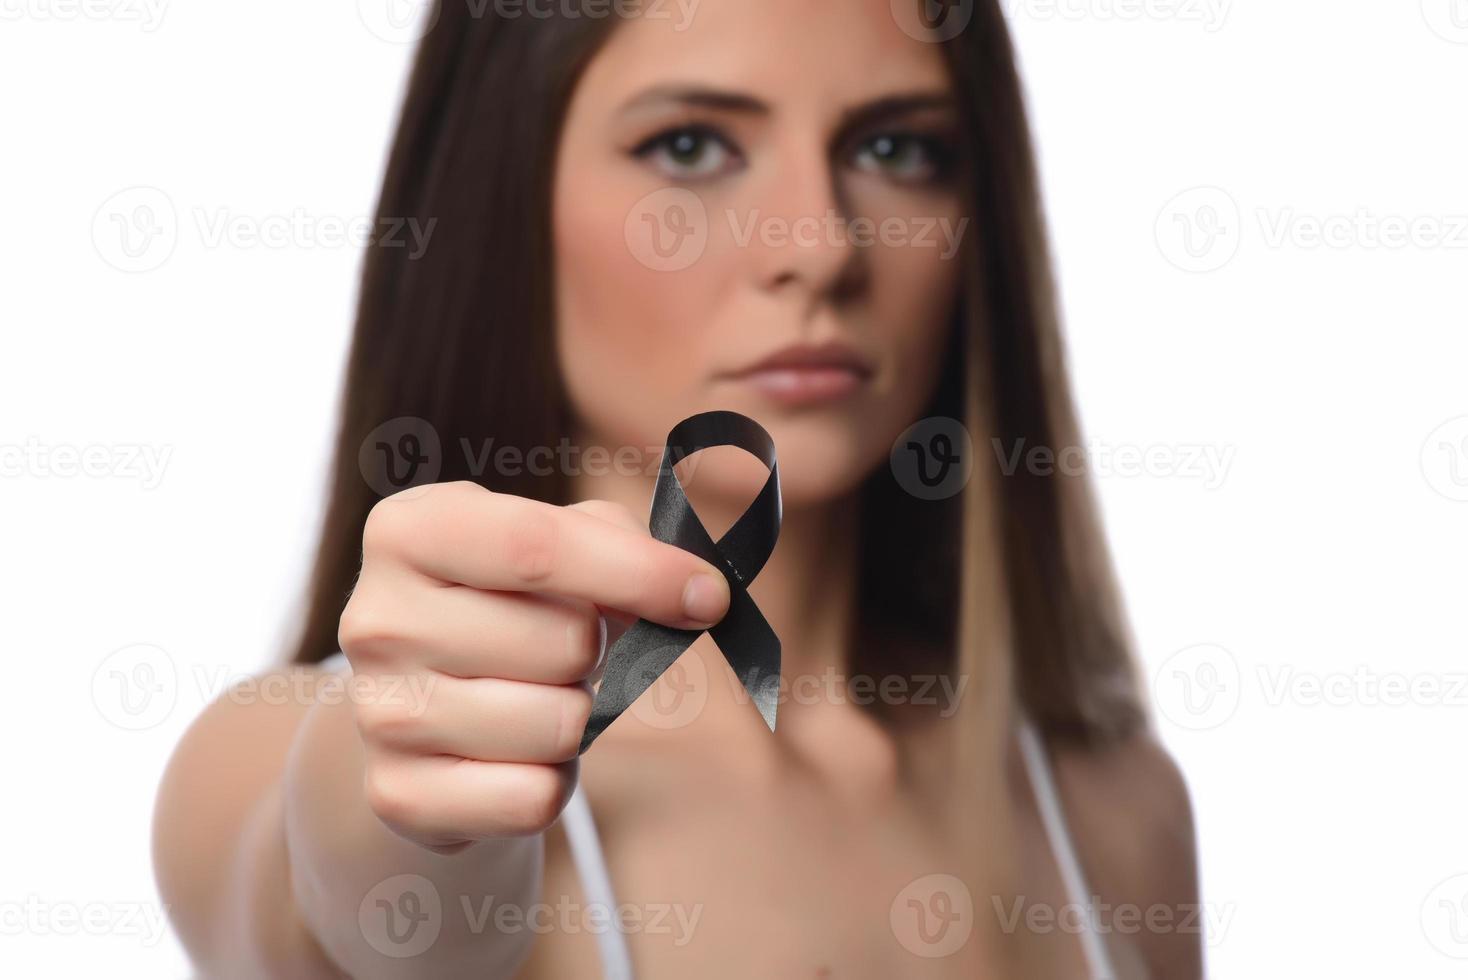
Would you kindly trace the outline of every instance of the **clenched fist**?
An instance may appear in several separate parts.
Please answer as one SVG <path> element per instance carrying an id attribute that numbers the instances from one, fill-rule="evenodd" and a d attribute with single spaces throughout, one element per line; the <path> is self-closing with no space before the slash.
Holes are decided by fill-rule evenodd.
<path id="1" fill-rule="evenodd" d="M 728 584 L 714 567 L 686 551 L 656 540 L 623 506 L 597 500 L 559 507 L 461 482 L 421 487 L 379 502 L 365 523 L 362 574 L 340 621 L 339 642 L 355 674 L 379 679 L 373 690 L 396 690 L 405 679 L 428 694 L 425 701 L 408 705 L 387 697 L 355 704 L 356 718 L 366 752 L 365 793 L 373 812 L 396 833 L 434 851 L 453 852 L 477 840 L 540 833 L 555 820 L 575 787 L 579 743 L 593 702 L 590 682 L 607 643 L 607 620 L 627 624 L 639 617 L 677 628 L 703 629 L 723 618 L 729 602 Z"/>

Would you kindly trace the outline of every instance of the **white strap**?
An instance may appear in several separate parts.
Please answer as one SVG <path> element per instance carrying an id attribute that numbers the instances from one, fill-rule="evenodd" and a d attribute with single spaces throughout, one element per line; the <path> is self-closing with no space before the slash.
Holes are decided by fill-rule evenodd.
<path id="1" fill-rule="evenodd" d="M 1028 718 L 1022 718 L 1018 731 L 1019 743 L 1036 799 L 1038 810 L 1070 902 L 1086 911 L 1085 922 L 1079 937 L 1090 977 L 1094 980 L 1116 980 L 1116 974 L 1101 937 L 1094 927 L 1094 911 L 1091 895 L 1067 825 L 1046 753 L 1038 735 Z"/>
<path id="2" fill-rule="evenodd" d="M 633 975 L 630 956 L 625 937 L 618 924 L 617 908 L 597 830 L 580 782 L 562 813 L 561 818 L 582 883 L 589 908 L 600 905 L 608 911 L 603 921 L 610 923 L 607 927 L 596 932 L 605 980 L 631 980 Z"/>
<path id="3" fill-rule="evenodd" d="M 335 672 L 343 668 L 350 670 L 350 663 L 342 652 L 336 652 L 327 657 L 318 664 L 319 668 L 326 672 Z"/>

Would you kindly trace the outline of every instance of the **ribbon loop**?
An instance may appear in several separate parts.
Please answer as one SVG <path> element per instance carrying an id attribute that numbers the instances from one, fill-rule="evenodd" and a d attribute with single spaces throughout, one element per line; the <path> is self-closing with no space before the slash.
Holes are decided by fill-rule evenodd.
<path id="1" fill-rule="evenodd" d="M 771 730 L 775 729 L 781 654 L 780 641 L 746 590 L 772 554 L 780 528 L 782 507 L 774 444 L 767 432 L 751 419 L 732 411 L 714 411 L 687 418 L 669 432 L 654 492 L 649 525 L 653 537 L 693 553 L 720 570 L 730 585 L 731 599 L 728 614 L 709 631 Z M 676 661 L 705 630 L 679 630 L 640 618 L 607 652 L 604 671 L 578 753 L 584 753 L 595 739 Z M 724 445 L 736 446 L 759 458 L 769 469 L 769 476 L 756 498 L 717 543 L 712 540 L 691 505 L 673 467 L 697 451 Z"/>

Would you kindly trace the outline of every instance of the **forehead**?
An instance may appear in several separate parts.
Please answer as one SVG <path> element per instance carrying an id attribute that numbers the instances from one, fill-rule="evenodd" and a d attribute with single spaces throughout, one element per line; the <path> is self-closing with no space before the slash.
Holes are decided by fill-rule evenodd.
<path id="1" fill-rule="evenodd" d="M 939 46 L 907 35 L 894 17 L 889 0 L 642 0 L 642 15 L 619 21 L 607 43 L 588 68 L 583 82 L 600 90 L 602 98 L 614 102 L 647 88 L 675 82 L 743 92 L 758 97 L 778 109 L 801 106 L 834 108 L 870 100 L 899 91 L 948 89 L 949 83 Z"/>

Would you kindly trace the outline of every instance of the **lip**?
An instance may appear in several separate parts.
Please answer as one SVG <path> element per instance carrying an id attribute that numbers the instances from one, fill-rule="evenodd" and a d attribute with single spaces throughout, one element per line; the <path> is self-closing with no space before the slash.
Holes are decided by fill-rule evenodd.
<path id="1" fill-rule="evenodd" d="M 745 377 L 759 372 L 782 369 L 844 369 L 861 375 L 865 378 L 870 376 L 873 370 L 871 362 L 850 345 L 839 341 L 830 341 L 820 344 L 794 344 L 780 350 L 764 359 L 732 373 L 732 377 Z"/>
<path id="2" fill-rule="evenodd" d="M 872 363 L 852 346 L 838 341 L 819 344 L 797 344 L 786 347 L 759 361 L 729 374 L 727 378 L 750 385 L 771 399 L 787 405 L 804 405 L 835 400 L 851 394 L 867 382 L 875 372 Z"/>

